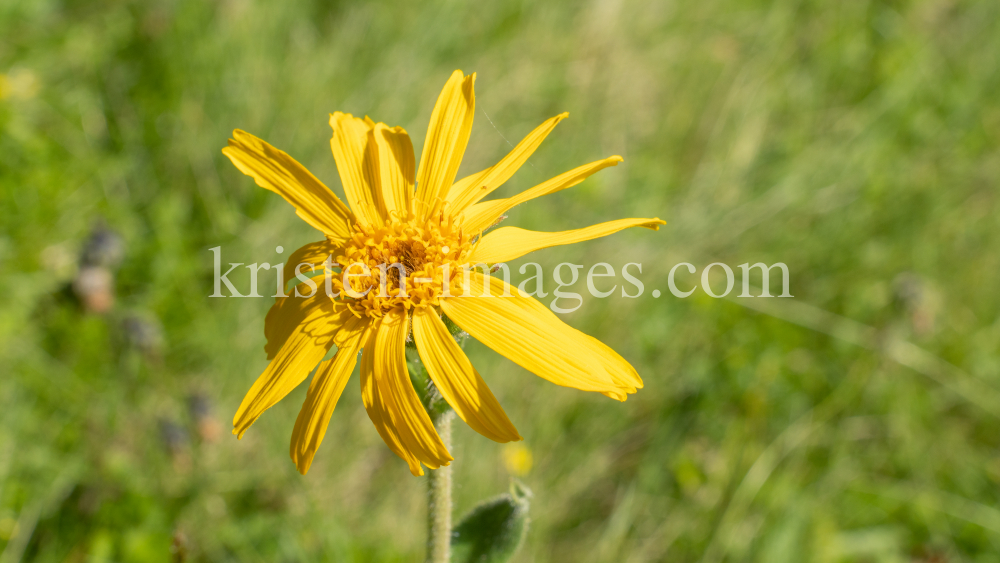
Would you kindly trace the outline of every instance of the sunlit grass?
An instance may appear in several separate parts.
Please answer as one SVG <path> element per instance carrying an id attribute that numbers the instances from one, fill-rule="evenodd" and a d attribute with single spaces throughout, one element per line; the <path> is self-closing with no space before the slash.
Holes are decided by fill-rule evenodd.
<path id="1" fill-rule="evenodd" d="M 450 3 L 181 2 L 7 3 L 0 12 L 0 385 L 0 561 L 169 561 L 172 538 L 181 536 L 191 559 L 210 561 L 344 560 L 413 561 L 423 553 L 424 484 L 385 448 L 360 405 L 357 379 L 348 385 L 309 477 L 300 477 L 287 456 L 289 435 L 304 389 L 269 411 L 240 442 L 228 434 L 229 421 L 247 387 L 265 366 L 263 321 L 270 299 L 211 299 L 211 247 L 221 245 L 229 262 L 279 261 L 275 246 L 291 249 L 316 238 L 285 204 L 235 171 L 219 152 L 233 128 L 243 128 L 288 151 L 337 191 L 340 184 L 328 149 L 327 114 L 337 109 L 404 126 L 419 146 L 440 83 L 456 68 L 478 72 L 476 123 L 463 173 L 489 165 L 539 122 L 564 110 L 572 113 L 499 196 L 507 196 L 581 163 L 620 153 L 626 161 L 570 190 L 512 210 L 508 225 L 568 230 L 617 216 L 660 216 L 669 224 L 654 236 L 638 232 L 532 255 L 540 263 L 642 262 L 646 293 L 639 299 L 591 299 L 567 321 L 613 346 L 637 367 L 647 386 L 624 404 L 547 384 L 473 341 L 466 349 L 527 441 L 535 463 L 524 479 L 535 493 L 524 561 L 997 561 L 1000 550 L 1000 374 L 998 182 L 1000 178 L 1000 5 L 988 2 L 739 2 Z M 785 262 L 791 270 L 793 300 L 672 298 L 666 288 L 667 272 L 678 262 Z M 116 276 L 115 307 L 103 316 L 83 312 L 70 286 L 78 253 L 99 220 L 123 236 L 126 252 Z M 508 488 L 502 448 L 459 425 L 455 439 L 457 512 Z M 162 328 L 162 339 L 142 340 L 128 318 Z M 209 401 L 209 413 L 200 419 L 189 406 L 192 395 Z"/>

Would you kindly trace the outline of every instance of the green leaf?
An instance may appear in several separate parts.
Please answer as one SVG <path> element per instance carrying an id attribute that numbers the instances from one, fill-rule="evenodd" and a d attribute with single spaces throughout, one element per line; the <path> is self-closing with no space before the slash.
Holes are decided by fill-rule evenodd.
<path id="1" fill-rule="evenodd" d="M 442 319 L 450 334 L 455 338 L 458 343 L 464 347 L 464 331 L 456 324 L 446 315 L 442 315 Z"/>
<path id="2" fill-rule="evenodd" d="M 453 560 L 457 563 L 502 563 L 508 561 L 517 551 L 523 542 L 527 532 L 529 521 L 529 503 L 532 493 L 525 485 L 516 479 L 512 479 L 510 493 L 505 493 L 480 503 L 463 518 L 453 530 L 452 544 L 453 548 Z"/>

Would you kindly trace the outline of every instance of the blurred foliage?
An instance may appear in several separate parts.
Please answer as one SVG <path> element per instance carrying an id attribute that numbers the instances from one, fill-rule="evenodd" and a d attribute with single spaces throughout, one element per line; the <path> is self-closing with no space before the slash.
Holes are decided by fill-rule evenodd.
<path id="1" fill-rule="evenodd" d="M 527 533 L 530 520 L 529 514 L 531 493 L 521 482 L 512 479 L 510 491 L 479 503 L 454 526 L 451 544 L 455 548 L 452 558 L 457 563 L 504 563 L 511 560 L 522 544 Z"/>
<path id="2" fill-rule="evenodd" d="M 328 147 L 327 113 L 340 109 L 407 127 L 419 151 L 435 96 L 451 70 L 477 71 L 477 120 L 463 172 L 489 166 L 535 125 L 565 109 L 571 116 L 504 190 L 503 197 L 584 162 L 619 153 L 626 161 L 570 190 L 513 210 L 508 224 L 556 231 L 620 217 L 660 216 L 670 223 L 658 233 L 632 232 L 532 256 L 541 263 L 642 262 L 643 297 L 591 299 L 567 321 L 604 340 L 637 366 L 646 386 L 626 403 L 552 386 L 472 341 L 465 347 L 533 451 L 532 523 L 520 561 L 1000 562 L 1000 282 L 998 183 L 1000 176 L 1000 3 L 985 0 L 857 1 L 544 2 L 98 1 L 0 1 L 0 561 L 413 561 L 422 556 L 425 487 L 381 442 L 361 406 L 357 382 L 348 385 L 311 473 L 301 478 L 286 455 L 303 388 L 267 413 L 239 443 L 225 431 L 241 398 L 265 365 L 262 324 L 270 299 L 209 299 L 215 245 L 229 262 L 283 261 L 290 249 L 319 238 L 278 197 L 254 186 L 219 154 L 232 128 L 244 128 L 292 154 L 335 190 L 341 189 Z M 788 263 L 795 299 L 675 299 L 666 292 L 667 272 L 679 262 Z M 456 424 L 456 515 L 507 486 L 502 447 Z M 121 259 L 74 285 L 92 257 L 115 253 L 85 248 L 105 228 L 121 237 Z"/>

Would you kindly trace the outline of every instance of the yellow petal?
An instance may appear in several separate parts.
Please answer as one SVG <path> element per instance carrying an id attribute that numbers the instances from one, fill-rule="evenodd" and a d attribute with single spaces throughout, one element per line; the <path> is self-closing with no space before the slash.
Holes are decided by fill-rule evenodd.
<path id="1" fill-rule="evenodd" d="M 361 360 L 360 378 L 362 399 L 369 417 L 382 439 L 393 452 L 407 463 L 412 474 L 416 476 L 423 475 L 423 470 L 419 461 L 414 454 L 404 447 L 398 431 L 392 422 L 389 405 L 392 397 L 377 385 L 375 374 L 376 369 L 374 360 L 375 348 L 375 330 L 370 330 L 366 338 Z"/>
<path id="2" fill-rule="evenodd" d="M 465 78 L 460 70 L 456 70 L 445 85 L 434 108 L 423 147 L 417 174 L 416 211 L 425 217 L 435 210 L 440 208 L 456 175 L 467 145 L 472 126 L 475 106 L 474 87 L 475 73 Z"/>
<path id="3" fill-rule="evenodd" d="M 531 231 L 513 227 L 504 227 L 491 232 L 483 237 L 475 247 L 470 257 L 470 262 L 493 264 L 512 260 L 534 251 L 549 247 L 576 243 L 605 236 L 630 227 L 643 227 L 656 230 L 665 222 L 659 219 L 624 219 L 607 222 L 580 229 L 558 232 L 545 232 Z"/>
<path id="4" fill-rule="evenodd" d="M 300 325 L 314 323 L 323 323 L 330 326 L 336 338 L 336 329 L 355 316 L 346 306 L 330 299 L 325 293 L 321 285 L 314 296 L 306 298 L 297 298 L 292 294 L 287 297 L 275 298 L 275 303 L 268 312 L 265 321 L 265 351 L 269 360 L 274 358 L 296 328 Z"/>
<path id="5" fill-rule="evenodd" d="M 285 343 L 297 327 L 303 324 L 325 318 L 335 313 L 336 307 L 332 300 L 320 292 L 311 298 L 278 297 L 266 315 L 264 329 L 266 340 L 265 351 L 269 360 L 274 359 Z M 330 320 L 337 322 L 334 318 Z"/>
<path id="6" fill-rule="evenodd" d="M 246 395 L 234 418 L 234 433 L 240 438 L 262 413 L 275 404 L 301 383 L 323 358 L 331 346 L 349 336 L 343 329 L 347 320 L 342 314 L 323 314 L 323 307 L 307 307 L 309 312 L 299 324 L 295 325 L 274 358 Z M 286 323 L 299 310 L 293 307 L 290 312 L 284 312 L 287 317 L 279 313 L 277 321 L 281 324 Z M 309 301 L 304 299 L 289 297 L 287 301 Z M 324 296 L 324 300 L 329 303 L 329 299 Z"/>
<path id="7" fill-rule="evenodd" d="M 413 335 L 421 360 L 440 393 L 466 423 L 479 433 L 497 442 L 504 443 L 522 439 L 497 400 L 456 342 L 443 322 L 430 307 L 415 309 L 413 316 Z"/>
<path id="8" fill-rule="evenodd" d="M 558 385 L 584 390 L 623 395 L 630 392 L 629 388 L 619 385 L 604 367 L 604 363 L 599 356 L 603 351 L 593 346 L 583 333 L 565 324 L 546 307 L 530 296 L 521 294 L 519 290 L 506 285 L 502 279 L 491 278 L 489 296 L 483 298 L 485 277 L 476 271 L 470 277 L 471 284 L 466 296 L 453 296 L 441 300 L 442 311 L 460 327 L 482 343 L 531 372 Z M 502 297 L 505 289 L 511 293 L 512 297 Z"/>
<path id="9" fill-rule="evenodd" d="M 605 395 L 625 402 L 627 393 L 635 393 L 638 388 L 643 388 L 643 382 L 635 369 L 623 358 L 608 346 L 599 340 L 583 333 L 579 334 L 592 346 L 596 357 L 600 360 L 602 365 L 620 388 L 626 392 L 604 392 Z"/>
<path id="10" fill-rule="evenodd" d="M 313 377 L 304 403 L 296 421 L 291 441 L 290 455 L 302 475 L 306 474 L 325 435 L 332 414 L 357 362 L 357 355 L 363 340 L 364 330 L 358 330 L 357 324 L 365 327 L 369 320 L 355 318 L 341 330 L 350 333 L 332 358 L 321 363 Z"/>
<path id="11" fill-rule="evenodd" d="M 379 417 L 393 439 L 385 442 L 392 448 L 397 445 L 433 470 L 453 460 L 440 438 L 410 381 L 405 358 L 405 344 L 409 329 L 406 311 L 401 308 L 391 311 L 384 316 L 376 329 L 375 334 L 366 347 L 364 355 L 370 356 L 372 360 L 362 362 L 362 370 L 372 371 L 362 379 L 374 380 L 374 391 L 381 396 L 383 407 Z M 400 455 L 410 463 L 409 455 Z M 418 474 L 411 463 L 411 472 Z M 373 423 L 379 424 L 373 416 Z"/>
<path id="12" fill-rule="evenodd" d="M 350 114 L 336 112 L 331 114 L 329 123 L 333 131 L 331 147 L 348 203 L 360 223 L 371 225 L 381 225 L 384 219 L 384 210 L 379 208 L 379 179 L 378 152 L 369 135 L 375 125 L 368 119 L 355 118 Z"/>
<path id="13" fill-rule="evenodd" d="M 282 287 L 286 288 L 289 281 L 296 277 L 295 269 L 301 264 L 306 264 L 302 268 L 302 274 L 306 277 L 310 277 L 309 272 L 323 269 L 323 264 L 329 259 L 335 261 L 341 250 L 342 246 L 327 239 L 303 245 L 290 255 L 283 268 L 283 280 Z M 304 287 L 300 289 L 300 294 L 308 294 L 310 291 L 308 287 Z M 322 284 L 317 282 L 317 292 L 323 292 Z"/>
<path id="14" fill-rule="evenodd" d="M 394 212 L 405 216 L 409 210 L 413 193 L 414 179 L 414 153 L 411 141 L 406 131 L 401 127 L 390 128 L 383 123 L 377 123 L 374 128 L 372 134 L 378 153 L 381 204 L 390 216 Z"/>
<path id="15" fill-rule="evenodd" d="M 277 149 L 257 137 L 237 129 L 223 152 L 240 171 L 254 179 L 258 186 L 277 193 L 296 208 L 297 215 L 311 225 L 333 239 L 341 241 L 349 239 L 355 218 L 336 195 L 299 163 L 284 152 Z"/>
<path id="16" fill-rule="evenodd" d="M 453 184 L 448 192 L 447 197 L 451 212 L 456 214 L 467 207 L 479 201 L 508 180 L 530 157 L 542 142 L 560 121 L 568 117 L 569 113 L 563 113 L 546 121 L 526 136 L 516 147 L 494 166 L 475 174 L 466 177 Z"/>
<path id="17" fill-rule="evenodd" d="M 605 168 L 616 165 L 624 159 L 617 155 L 581 166 L 551 179 L 510 198 L 500 199 L 477 203 L 467 208 L 464 214 L 463 228 L 466 232 L 475 233 L 484 230 L 494 224 L 502 214 L 515 206 L 535 198 L 562 190 L 577 185 L 591 175 Z"/>

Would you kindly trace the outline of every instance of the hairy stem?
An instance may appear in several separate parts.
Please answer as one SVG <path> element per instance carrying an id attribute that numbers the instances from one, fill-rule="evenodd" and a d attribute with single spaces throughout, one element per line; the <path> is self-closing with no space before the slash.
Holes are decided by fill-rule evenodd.
<path id="1" fill-rule="evenodd" d="M 443 466 L 435 470 L 428 470 L 428 530 L 427 563 L 449 563 L 450 559 L 452 496 L 452 466 Z M 446 448 L 451 450 L 451 422 L 455 414 L 450 410 L 436 416 L 434 420 L 437 431 Z"/>

